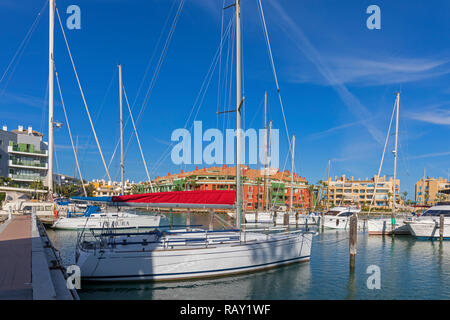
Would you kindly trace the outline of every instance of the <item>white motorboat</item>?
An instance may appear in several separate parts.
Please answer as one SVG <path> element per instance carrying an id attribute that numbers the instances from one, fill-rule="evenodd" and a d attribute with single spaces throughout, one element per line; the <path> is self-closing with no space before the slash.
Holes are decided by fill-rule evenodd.
<path id="1" fill-rule="evenodd" d="M 450 204 L 439 204 L 430 208 L 424 213 L 419 217 L 413 220 L 404 222 L 408 228 L 412 235 L 419 239 L 427 240 L 431 239 L 435 239 L 440 237 L 440 215 L 443 214 L 444 216 L 444 222 L 443 239 L 450 239 Z"/>
<path id="2" fill-rule="evenodd" d="M 348 229 L 350 222 L 350 218 L 353 214 L 357 214 L 362 210 L 354 206 L 342 206 L 340 207 L 335 207 L 331 209 L 324 214 L 323 219 L 324 219 L 323 224 L 325 228 L 336 229 Z"/>
<path id="3" fill-rule="evenodd" d="M 313 234 L 301 231 L 284 233 L 268 234 L 231 230 L 209 231 L 195 229 L 190 231 L 184 230 L 165 232 L 157 230 L 138 235 L 134 233 L 130 234 L 106 233 L 92 242 L 81 237 L 77 245 L 76 258 L 76 263 L 81 269 L 82 280 L 108 281 L 147 280 L 176 280 L 196 278 L 222 276 L 259 270 L 302 261 L 309 261 L 310 257 Z"/>
<path id="4" fill-rule="evenodd" d="M 9 214 L 10 212 L 13 214 L 31 214 L 34 209 L 36 216 L 53 216 L 55 207 L 53 202 L 45 201 L 21 200 L 17 200 L 13 201 L 9 201 L 5 203 L 0 211 L 0 214 Z"/>
<path id="5" fill-rule="evenodd" d="M 163 215 L 158 214 L 156 215 L 141 215 L 125 212 L 110 212 L 98 212 L 85 215 L 87 216 L 69 217 L 59 217 L 51 227 L 55 229 L 73 230 L 110 227 L 119 228 L 147 227 L 168 226 L 168 219 Z"/>

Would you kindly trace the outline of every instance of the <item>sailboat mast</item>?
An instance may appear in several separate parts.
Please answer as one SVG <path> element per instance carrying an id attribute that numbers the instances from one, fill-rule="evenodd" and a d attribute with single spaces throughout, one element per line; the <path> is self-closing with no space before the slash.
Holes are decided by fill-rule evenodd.
<path id="1" fill-rule="evenodd" d="M 48 134 L 49 134 L 48 143 L 48 172 L 47 176 L 48 192 L 48 196 L 51 201 L 53 198 L 53 162 L 54 150 L 53 127 L 53 120 L 54 78 L 53 74 L 54 72 L 54 0 L 50 0 L 49 3 L 49 76 L 48 80 L 49 84 L 49 95 L 48 93 L 49 103 Z"/>
<path id="2" fill-rule="evenodd" d="M 263 209 L 265 209 L 266 205 L 266 197 L 267 177 L 267 92 L 265 92 L 264 105 L 264 180 L 263 201 Z"/>
<path id="3" fill-rule="evenodd" d="M 241 103 L 242 99 L 241 92 L 241 33 L 240 10 L 240 0 L 236 0 L 236 6 L 235 10 L 236 18 L 236 225 L 239 230 L 241 226 L 241 107 Z"/>
<path id="4" fill-rule="evenodd" d="M 121 161 L 120 165 L 121 171 L 121 193 L 123 196 L 124 192 L 124 158 L 123 137 L 123 105 L 122 96 L 123 98 L 122 89 L 123 88 L 122 81 L 122 66 L 118 64 L 119 74 L 119 94 L 120 114 L 120 134 L 121 154 Z"/>
<path id="5" fill-rule="evenodd" d="M 399 117 L 399 109 L 400 93 L 396 92 L 397 107 L 396 114 L 396 126 L 395 141 L 394 162 L 394 173 L 393 180 L 394 178 L 393 185 L 393 199 L 392 214 L 392 218 L 394 218 L 396 201 L 396 178 L 398 151 L 398 137 Z"/>
<path id="6" fill-rule="evenodd" d="M 330 202 L 329 192 L 330 176 L 330 171 L 331 161 L 329 158 L 328 163 L 328 172 L 327 189 L 327 211 L 329 211 L 329 200 Z"/>
<path id="7" fill-rule="evenodd" d="M 268 139 L 268 153 L 271 154 L 271 137 L 272 121 L 269 122 Z M 269 197 L 270 199 L 270 189 L 269 192 L 266 193 L 266 207 L 270 204 Z M 271 183 L 268 184 L 271 186 Z M 269 183 L 270 181 L 270 177 L 269 179 Z M 270 157 L 269 160 L 270 162 Z"/>
<path id="8" fill-rule="evenodd" d="M 291 187 L 290 204 L 290 211 L 292 211 L 293 206 L 293 202 L 294 184 L 294 161 L 295 139 L 295 135 L 293 135 L 292 146 L 292 152 L 291 157 L 292 155 L 291 166 L 292 171 L 291 174 Z"/>

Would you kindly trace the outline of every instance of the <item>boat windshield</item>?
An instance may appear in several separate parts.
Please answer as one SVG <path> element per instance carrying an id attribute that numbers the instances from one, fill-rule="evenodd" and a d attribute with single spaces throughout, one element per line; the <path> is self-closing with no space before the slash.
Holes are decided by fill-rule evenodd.
<path id="1" fill-rule="evenodd" d="M 327 212 L 326 215 L 336 216 L 337 215 L 343 211 L 331 210 Z"/>
<path id="2" fill-rule="evenodd" d="M 427 210 L 422 216 L 441 216 L 439 215 L 444 214 L 445 217 L 450 217 L 450 210 L 440 210 L 435 209 L 431 210 Z"/>
<path id="3" fill-rule="evenodd" d="M 339 216 L 344 217 L 350 216 L 353 215 L 354 212 L 349 211 L 344 211 L 346 212 L 342 212 L 340 215 L 339 213 Z"/>

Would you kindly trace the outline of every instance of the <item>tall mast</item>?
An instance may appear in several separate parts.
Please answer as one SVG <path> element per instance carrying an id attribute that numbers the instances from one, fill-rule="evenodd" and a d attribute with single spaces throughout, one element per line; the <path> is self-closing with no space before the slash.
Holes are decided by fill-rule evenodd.
<path id="1" fill-rule="evenodd" d="M 49 133 L 48 142 L 48 172 L 47 176 L 48 192 L 48 196 L 50 200 L 53 200 L 53 157 L 54 153 L 53 124 L 53 118 L 54 78 L 53 74 L 54 72 L 54 0 L 50 0 L 49 3 L 49 80 L 48 78 L 49 86 L 49 108 L 48 129 Z"/>
<path id="2" fill-rule="evenodd" d="M 330 169 L 331 161 L 329 158 L 328 163 L 328 172 L 327 189 L 327 212 L 329 209 L 329 199 L 330 201 L 329 192 L 330 176 Z"/>
<path id="3" fill-rule="evenodd" d="M 294 184 L 294 161 L 295 139 L 295 135 L 293 135 L 292 146 L 292 150 L 291 154 L 292 158 L 291 163 L 292 170 L 291 175 L 291 187 L 290 204 L 290 211 L 292 211 L 293 203 Z"/>
<path id="4" fill-rule="evenodd" d="M 76 136 L 75 154 L 75 157 L 79 156 L 78 155 L 78 136 Z M 74 183 L 77 176 L 77 163 L 75 160 L 74 177 Z"/>
<path id="5" fill-rule="evenodd" d="M 269 122 L 268 139 L 268 153 L 271 154 L 271 135 L 272 121 Z M 270 203 L 269 199 L 270 195 L 270 191 L 266 193 L 266 210 Z M 269 181 L 270 183 L 270 178 L 269 177 Z M 272 184 L 268 184 L 270 185 Z M 269 160 L 270 162 L 270 159 Z"/>
<path id="6" fill-rule="evenodd" d="M 121 161 L 120 165 L 121 171 L 121 193 L 123 196 L 124 192 L 124 158 L 123 137 L 123 111 L 122 96 L 123 98 L 122 89 L 123 88 L 122 81 L 122 66 L 118 64 L 119 72 L 119 94 L 120 114 L 120 134 L 121 154 Z"/>
<path id="7" fill-rule="evenodd" d="M 241 107 L 242 98 L 241 93 L 241 33 L 240 10 L 240 0 L 236 0 L 236 6 L 235 10 L 236 18 L 236 141 L 236 186 L 236 218 L 237 228 L 240 229 L 241 225 Z"/>
<path id="8" fill-rule="evenodd" d="M 267 177 L 267 92 L 265 92 L 264 103 L 264 180 L 263 201 L 263 210 L 265 210 L 266 202 L 266 197 Z"/>
<path id="9" fill-rule="evenodd" d="M 396 127 L 395 140 L 394 161 L 394 173 L 393 180 L 394 178 L 393 185 L 393 200 L 392 213 L 392 217 L 393 219 L 395 214 L 396 196 L 396 174 L 397 168 L 398 148 L 398 136 L 399 116 L 399 109 L 400 93 L 396 92 L 397 107 L 396 114 Z"/>

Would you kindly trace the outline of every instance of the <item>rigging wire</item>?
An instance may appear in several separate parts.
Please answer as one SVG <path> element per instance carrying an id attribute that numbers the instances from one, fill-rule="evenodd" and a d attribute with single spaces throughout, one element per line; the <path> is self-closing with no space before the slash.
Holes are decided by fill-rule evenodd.
<path id="1" fill-rule="evenodd" d="M 261 2 L 261 0 L 258 0 L 259 7 L 261 16 L 266 43 L 270 60 L 275 83 L 280 104 L 282 112 L 286 133 L 289 145 L 289 148 L 292 152 L 290 137 L 288 130 L 287 123 L 284 110 L 283 103 L 280 91 L 276 70 L 272 53 L 272 51 L 268 34 L 267 27 Z"/>
<path id="2" fill-rule="evenodd" d="M 61 20 L 58 9 L 55 5 L 55 7 L 56 11 L 62 32 L 69 55 L 72 65 L 76 78 L 80 91 L 86 111 L 88 116 L 91 127 L 99 150 L 104 167 L 107 173 L 109 179 L 111 180 L 111 175 L 110 177 L 109 171 L 106 165 L 100 145 L 95 131 L 87 104 L 85 98 L 76 69 L 71 53 L 68 43 Z"/>
<path id="3" fill-rule="evenodd" d="M 118 68 L 114 68 L 113 74 L 111 78 L 108 86 L 101 103 L 99 108 L 97 112 L 97 115 L 94 121 L 94 126 L 96 125 L 104 107 L 106 100 L 110 90 Z M 89 134 L 87 141 L 84 148 L 83 153 L 80 158 L 83 159 L 87 151 L 90 144 L 92 135 L 92 131 L 90 131 Z M 108 168 L 109 170 L 109 165 Z"/>
<path id="4" fill-rule="evenodd" d="M 122 85 L 124 93 L 126 104 L 127 104 L 130 116 L 138 144 L 142 159 L 146 172 L 148 180 L 150 184 L 150 187 L 153 193 L 153 187 L 151 179 L 149 174 L 147 165 L 145 159 L 142 149 L 140 141 L 135 124 L 132 114 L 131 110 L 127 96 L 126 91 L 124 86 Z"/>
<path id="5" fill-rule="evenodd" d="M 292 147 L 288 128 L 284 109 L 283 102 L 280 91 L 277 74 L 273 57 L 272 51 L 268 34 L 267 25 L 265 20 L 264 13 L 261 2 L 261 0 L 258 0 L 258 5 L 262 24 L 267 47 L 268 53 L 270 60 L 275 83 L 276 85 L 277 93 L 282 113 L 284 124 L 288 142 L 289 147 L 289 151 L 292 156 Z M 283 179 L 285 172 L 283 168 L 282 179 Z M 293 164 L 294 169 L 295 171 L 295 164 Z"/>
<path id="6" fill-rule="evenodd" d="M 47 4 L 48 0 L 46 0 L 31 26 L 27 32 L 24 38 L 17 49 L 0 79 L 0 85 L 5 78 L 9 70 L 13 64 L 14 66 L 9 76 L 8 80 L 0 94 L 2 96 L 6 89 L 23 54 L 39 22 L 43 12 Z M 17 61 L 16 59 L 17 55 L 18 56 Z M 14 64 L 14 61 L 17 63 Z"/>
<path id="7" fill-rule="evenodd" d="M 136 125 L 138 126 L 142 117 L 144 112 L 148 105 L 149 98 L 157 79 L 162 65 L 166 55 L 170 43 L 182 10 L 184 4 L 184 0 L 181 0 L 170 30 L 167 38 L 163 48 L 152 78 L 148 88 L 143 102 L 136 121 Z M 131 143 L 132 136 L 131 134 L 127 144 L 125 155 L 127 154 Z"/>
<path id="8" fill-rule="evenodd" d="M 218 57 L 221 46 L 220 44 L 214 56 L 210 66 L 207 72 L 203 81 L 200 89 L 197 95 L 188 117 L 184 125 L 185 130 L 188 124 L 191 120 L 194 110 L 197 109 L 197 110 L 193 118 L 195 120 L 197 115 L 200 110 L 203 100 L 212 78 L 213 74 L 218 62 Z M 161 156 L 156 162 L 154 167 L 151 172 L 158 169 L 161 164 L 167 157 L 170 153 L 170 150 L 173 146 L 175 142 L 171 142 Z M 231 30 L 232 21 L 230 21 L 224 36 L 225 38 Z M 190 127 L 192 130 L 193 123 Z M 223 42 L 221 42 L 221 43 L 223 47 Z"/>
<path id="9" fill-rule="evenodd" d="M 224 10 L 222 10 L 221 22 L 220 45 L 221 48 L 219 56 L 219 69 L 218 73 L 217 100 L 217 114 L 216 125 L 217 129 L 219 126 L 219 118 L 220 104 L 220 100 L 221 94 L 220 96 L 221 90 L 221 76 L 222 58 L 222 54 L 223 34 L 224 12 Z M 225 7 L 225 0 L 223 0 L 222 7 L 222 8 Z"/>
<path id="10" fill-rule="evenodd" d="M 397 99 L 396 99 L 392 113 L 390 123 L 388 129 L 387 135 L 386 136 L 385 143 L 381 159 L 380 164 L 377 175 L 375 178 L 374 185 L 374 193 L 371 202 L 369 206 L 369 210 L 368 214 L 370 214 L 371 209 L 376 196 L 376 191 L 379 177 L 381 173 L 382 167 L 387 146 L 389 138 L 393 120 L 395 114 Z M 395 186 L 395 182 L 394 180 L 394 184 Z"/>
<path id="11" fill-rule="evenodd" d="M 155 72 L 152 78 L 149 86 L 146 93 L 143 104 L 142 103 L 141 109 L 138 115 L 137 121 L 138 125 L 146 108 L 152 91 L 164 60 L 167 53 L 168 48 L 172 38 L 180 16 L 182 10 L 184 5 L 184 0 L 181 0 L 173 22 L 161 54 L 156 67 Z"/>
<path id="12" fill-rule="evenodd" d="M 131 109 L 133 110 L 141 91 L 149 70 L 152 64 L 154 58 L 161 42 L 163 34 L 164 34 L 174 7 L 176 2 L 174 1 L 173 1 L 163 27 L 161 30 L 157 43 L 154 49 L 150 59 L 145 70 L 144 75 L 138 88 L 138 90 L 132 106 Z"/>
<path id="13" fill-rule="evenodd" d="M 54 63 L 54 68 L 56 80 L 60 96 L 61 102 L 63 109 L 65 118 L 67 125 L 69 135 L 73 151 L 76 165 L 78 173 L 79 174 L 83 190 L 85 197 L 87 197 L 87 193 L 84 185 L 84 181 L 83 178 L 79 164 L 77 153 L 75 149 L 69 121 L 66 111 L 65 104 L 63 98 L 59 80 L 58 73 L 56 70 L 56 66 Z"/>
<path id="14" fill-rule="evenodd" d="M 151 66 L 156 53 L 160 45 L 162 38 L 163 34 L 164 34 L 174 7 L 176 2 L 173 2 L 163 27 L 161 30 L 158 40 L 147 66 L 140 84 L 132 106 L 131 107 L 132 111 L 136 104 L 144 83 Z M 107 168 L 110 168 L 120 143 L 120 139 L 118 139 L 116 144 L 112 155 Z M 132 134 L 131 133 L 127 144 L 126 153 L 128 153 L 128 149 L 132 138 Z M 125 122 L 124 130 L 128 127 L 129 116 Z M 175 18 L 171 25 L 171 29 L 175 22 Z M 152 81 L 154 77 L 153 75 Z M 166 42 L 167 44 L 167 39 Z"/>

